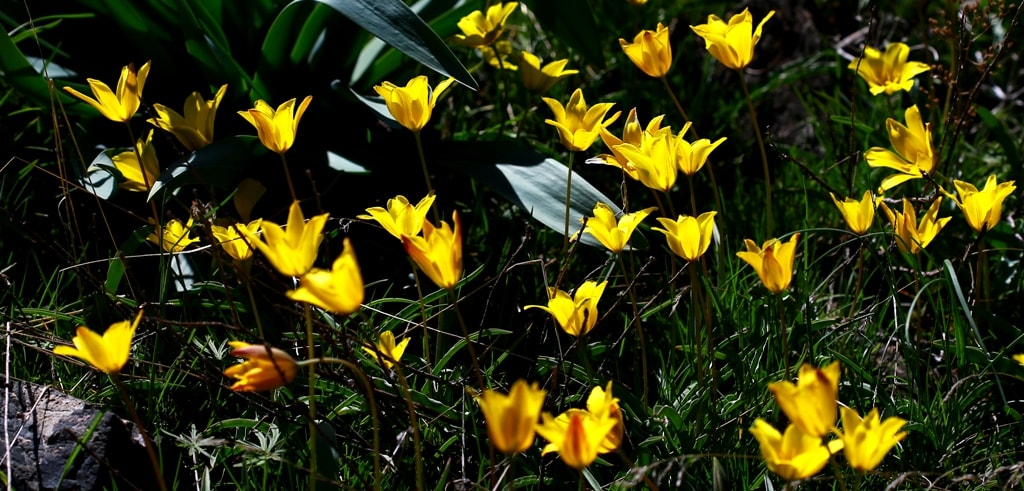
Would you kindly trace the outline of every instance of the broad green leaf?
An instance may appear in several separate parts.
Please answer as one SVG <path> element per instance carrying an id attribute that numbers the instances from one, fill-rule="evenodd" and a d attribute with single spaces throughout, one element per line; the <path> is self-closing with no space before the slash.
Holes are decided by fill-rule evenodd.
<path id="1" fill-rule="evenodd" d="M 295 0 L 299 1 L 316 1 L 330 6 L 388 44 L 428 67 L 444 75 L 452 77 L 464 85 L 474 90 L 478 88 L 477 83 L 440 37 L 419 17 L 406 5 L 399 0 Z"/>
<path id="2" fill-rule="evenodd" d="M 538 21 L 550 34 L 566 43 L 579 53 L 590 63 L 597 66 L 604 66 L 605 61 L 601 43 L 603 39 L 598 33 L 598 28 L 588 0 L 523 0 L 528 8 L 535 14 Z"/>
<path id="3" fill-rule="evenodd" d="M 193 152 L 164 170 L 151 189 L 147 200 L 151 200 L 158 194 L 170 190 L 171 192 L 187 184 L 202 184 L 225 188 L 229 187 L 237 181 L 241 175 L 246 163 L 251 161 L 255 156 L 266 151 L 255 136 L 240 135 L 218 140 L 203 148 Z"/>
<path id="4" fill-rule="evenodd" d="M 325 17 L 331 14 L 332 9 L 323 5 L 316 5 L 307 1 L 293 1 L 277 14 L 262 43 L 260 64 L 254 77 L 254 91 L 253 98 L 268 98 L 271 91 L 271 82 L 277 77 L 283 76 L 308 57 L 314 47 L 314 43 L 319 38 L 326 21 Z"/>
<path id="5" fill-rule="evenodd" d="M 564 233 L 565 202 L 568 173 L 566 165 L 541 155 L 528 148 L 512 142 L 451 142 L 444 155 L 440 156 L 441 162 L 485 184 L 543 224 L 559 233 Z M 596 202 L 604 202 L 617 213 L 622 213 L 614 201 L 604 195 L 574 171 L 572 181 L 570 220 L 570 236 L 581 228 L 581 219 L 591 215 Z M 581 239 L 583 243 L 594 246 L 601 245 L 588 234 L 584 234 Z"/>
<path id="6" fill-rule="evenodd" d="M 202 3 L 194 0 L 178 0 L 179 13 L 180 17 L 179 22 L 184 33 L 186 49 L 200 66 L 217 81 L 227 82 L 233 89 L 248 92 L 253 83 L 246 72 L 231 54 L 227 38 L 219 24 Z"/>
<path id="7" fill-rule="evenodd" d="M 51 101 L 51 94 L 49 82 L 36 69 L 17 47 L 5 31 L 0 34 L 0 76 L 16 90 L 37 104 L 49 106 Z M 62 90 L 55 90 L 54 92 L 69 113 L 78 116 L 98 113 L 85 103 L 76 103 L 77 99 L 73 98 Z M 91 93 L 87 87 L 78 85 L 79 90 L 84 90 L 86 94 Z M 58 83 L 58 87 L 65 85 Z"/>

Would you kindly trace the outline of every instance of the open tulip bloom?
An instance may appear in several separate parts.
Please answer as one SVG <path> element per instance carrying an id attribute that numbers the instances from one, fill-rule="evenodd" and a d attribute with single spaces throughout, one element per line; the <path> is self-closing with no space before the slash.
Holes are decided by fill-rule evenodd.
<path id="1" fill-rule="evenodd" d="M 731 17 L 728 24 L 714 14 L 708 16 L 708 23 L 689 27 L 704 40 L 707 51 L 722 64 L 731 69 L 738 70 L 745 68 L 752 60 L 754 49 L 761 36 L 763 25 L 774 15 L 775 11 L 770 11 L 753 30 L 753 19 L 748 9 Z"/>
<path id="2" fill-rule="evenodd" d="M 794 233 L 788 242 L 782 242 L 778 239 L 769 239 L 759 248 L 756 243 L 749 239 L 744 240 L 747 251 L 739 251 L 736 255 L 753 267 L 766 288 L 773 293 L 778 294 L 789 288 L 792 278 L 796 244 L 801 233 Z"/>
<path id="3" fill-rule="evenodd" d="M 792 423 L 800 428 L 802 432 L 820 439 L 830 433 L 835 424 L 840 372 L 840 363 L 836 361 L 825 367 L 816 368 L 809 364 L 802 365 L 799 371 L 797 383 L 782 381 L 769 384 L 769 389 L 774 395 L 777 403 Z"/>
<path id="4" fill-rule="evenodd" d="M 830 193 L 831 198 L 841 213 L 850 230 L 859 235 L 864 235 L 871 226 L 873 222 L 875 211 L 875 201 L 870 191 L 866 191 L 860 201 L 850 198 L 846 198 L 840 202 L 834 195 Z"/>
<path id="5" fill-rule="evenodd" d="M 934 171 L 937 159 L 932 147 L 931 124 L 923 122 L 919 109 L 915 104 L 905 110 L 906 126 L 891 118 L 887 119 L 886 124 L 891 145 L 895 151 L 876 147 L 870 148 L 864 155 L 869 166 L 890 168 L 900 172 L 884 179 L 880 186 L 880 194 L 908 180 L 922 178 L 925 173 L 930 173 Z"/>
<path id="6" fill-rule="evenodd" d="M 215 239 L 219 242 L 224 251 L 236 261 L 245 261 L 250 260 L 256 247 L 254 244 L 261 231 L 262 219 L 258 219 L 246 224 L 237 223 L 227 227 L 215 225 L 211 226 L 211 233 Z"/>
<path id="7" fill-rule="evenodd" d="M 621 444 L 624 434 L 624 426 L 623 417 L 618 403 L 619 399 L 613 396 L 612 391 L 613 382 L 609 381 L 605 388 L 598 386 L 593 388 L 587 400 L 587 409 L 583 411 L 578 409 L 571 409 L 561 414 L 552 421 L 552 425 L 557 427 L 559 431 L 567 431 L 572 414 L 580 413 L 599 421 L 610 419 L 616 423 L 596 448 L 597 454 L 604 454 L 617 450 Z M 553 443 L 549 443 L 542 449 L 542 455 L 559 450 Z"/>
<path id="8" fill-rule="evenodd" d="M 292 300 L 311 304 L 340 315 L 348 315 L 358 311 L 364 298 L 364 286 L 359 267 L 350 240 L 345 238 L 343 251 L 334 262 L 330 271 L 313 268 L 300 277 L 298 290 L 287 291 L 286 295 Z"/>
<path id="9" fill-rule="evenodd" d="M 457 43 L 470 47 L 488 46 L 494 43 L 502 34 L 505 22 L 518 5 L 517 2 L 504 3 L 499 2 L 488 7 L 486 13 L 479 10 L 474 11 L 460 19 L 457 24 L 462 34 L 456 34 L 454 38 Z"/>
<path id="10" fill-rule="evenodd" d="M 373 89 L 382 97 L 392 117 L 402 126 L 415 133 L 419 133 L 428 124 L 437 100 L 449 87 L 455 80 L 451 78 L 441 82 L 431 90 L 427 77 L 421 75 L 410 80 L 403 88 L 386 81 Z"/>
<path id="11" fill-rule="evenodd" d="M 608 416 L 602 417 L 580 409 L 570 409 L 557 418 L 546 412 L 542 416 L 543 422 L 535 428 L 537 433 L 550 442 L 544 449 L 544 453 L 555 451 L 559 453 L 561 460 L 574 469 L 581 470 L 590 465 L 601 451 L 606 439 L 619 422 Z"/>
<path id="12" fill-rule="evenodd" d="M 84 326 L 78 326 L 76 335 L 72 340 L 74 347 L 63 345 L 56 346 L 52 352 L 57 355 L 71 356 L 81 359 L 100 371 L 112 375 L 118 374 L 126 363 L 129 357 L 133 335 L 144 313 L 140 310 L 133 321 L 127 320 L 111 324 L 105 332 L 101 335 Z"/>
<path id="13" fill-rule="evenodd" d="M 153 232 L 147 236 L 147 240 L 162 247 L 165 252 L 172 253 L 178 253 L 183 251 L 188 245 L 198 242 L 199 238 L 191 238 L 190 231 L 194 221 L 190 217 L 187 223 L 183 225 L 178 219 L 172 219 L 166 224 L 162 226 L 157 225 Z"/>
<path id="14" fill-rule="evenodd" d="M 498 451 L 508 454 L 520 453 L 530 448 L 534 441 L 537 422 L 547 393 L 536 382 L 528 384 L 525 380 L 520 379 L 515 382 L 507 395 L 488 389 L 476 398 L 484 415 L 490 441 Z"/>
<path id="15" fill-rule="evenodd" d="M 623 136 L 620 140 L 603 126 L 600 129 L 600 137 L 606 146 L 613 154 L 602 154 L 587 161 L 589 163 L 599 163 L 619 167 L 631 178 L 635 180 L 640 180 L 638 171 L 622 152 L 620 147 L 627 144 L 638 148 L 643 145 L 644 138 L 652 138 L 661 133 L 671 134 L 671 127 L 662 128 L 661 125 L 664 115 L 656 116 L 649 121 L 646 127 L 641 126 L 638 119 L 636 108 L 632 108 L 626 119 L 623 131 Z"/>
<path id="16" fill-rule="evenodd" d="M 94 107 L 105 117 L 116 122 L 128 122 L 140 107 L 142 93 L 150 68 L 150 62 L 148 61 L 136 72 L 133 64 L 123 67 L 115 91 L 111 90 L 108 85 L 98 80 L 90 78 L 87 81 L 95 97 L 90 97 L 70 87 L 64 87 L 64 90 Z"/>
<path id="17" fill-rule="evenodd" d="M 615 103 L 599 103 L 588 107 L 581 89 L 577 88 L 573 93 L 565 106 L 555 99 L 545 97 L 541 99 L 547 104 L 554 115 L 554 119 L 546 119 L 545 123 L 556 127 L 562 146 L 571 151 L 584 151 L 588 149 L 598 136 L 602 128 L 608 126 L 618 118 L 621 112 L 617 112 L 607 119 L 605 117 Z"/>
<path id="18" fill-rule="evenodd" d="M 637 67 L 646 74 L 655 78 L 665 77 L 672 65 L 672 53 L 668 28 L 659 22 L 656 31 L 644 30 L 636 35 L 632 43 L 620 38 L 619 43 L 624 52 Z"/>
<path id="19" fill-rule="evenodd" d="M 215 118 L 217 109 L 228 87 L 226 84 L 221 86 L 212 100 L 204 100 L 198 92 L 194 92 L 186 99 L 184 109 L 184 116 L 176 111 L 161 104 L 154 104 L 153 109 L 159 117 L 147 119 L 148 122 L 160 128 L 173 134 L 183 146 L 192 151 L 197 150 L 211 143 L 213 139 Z"/>
<path id="20" fill-rule="evenodd" d="M 255 241 L 254 244 L 280 273 L 289 276 L 301 276 L 310 270 L 316 258 L 319 245 L 323 238 L 322 231 L 328 218 L 328 213 L 315 216 L 306 222 L 298 201 L 294 201 L 290 207 L 287 228 L 283 230 L 280 225 L 267 221 L 262 222 L 263 230 L 262 240 Z"/>
<path id="21" fill-rule="evenodd" d="M 660 217 L 656 219 L 664 228 L 652 227 L 652 230 L 660 232 L 666 236 L 667 243 L 674 254 L 690 262 L 696 261 L 706 252 L 710 245 L 713 236 L 715 211 L 706 212 L 695 218 L 691 216 L 680 215 L 677 220 Z"/>
<path id="22" fill-rule="evenodd" d="M 284 154 L 290 149 L 296 138 L 298 123 L 311 102 L 313 96 L 306 96 L 296 110 L 295 106 L 296 98 L 283 102 L 276 110 L 262 100 L 257 100 L 254 108 L 237 113 L 257 129 L 259 139 L 267 149 L 279 154 Z"/>
<path id="23" fill-rule="evenodd" d="M 607 284 L 607 280 L 600 283 L 592 281 L 585 281 L 576 291 L 572 298 L 567 292 L 553 288 L 549 289 L 549 300 L 547 306 L 537 305 L 528 305 L 524 309 L 539 308 L 548 312 L 560 327 L 567 333 L 573 336 L 585 335 L 595 326 L 598 319 L 597 305 Z"/>
<path id="24" fill-rule="evenodd" d="M 798 425 L 790 424 L 783 434 L 761 418 L 757 418 L 749 430 L 759 442 L 762 456 L 769 470 L 788 481 L 802 480 L 813 476 L 820 472 L 828 462 L 832 455 L 843 448 L 843 441 L 833 440 L 824 445 L 821 437 L 808 434 L 802 431 Z"/>
<path id="25" fill-rule="evenodd" d="M 367 214 L 357 215 L 357 218 L 365 220 L 375 220 L 389 233 L 401 241 L 402 235 L 415 236 L 420 234 L 427 214 L 436 196 L 432 193 L 421 199 L 414 207 L 405 196 L 399 195 L 394 198 L 388 199 L 386 209 L 382 207 L 372 207 L 366 209 Z"/>
<path id="26" fill-rule="evenodd" d="M 893 226 L 897 245 L 900 251 L 911 254 L 916 254 L 928 245 L 951 219 L 951 217 L 937 218 L 942 198 L 938 197 L 931 205 L 919 223 L 912 203 L 907 199 L 903 198 L 903 213 L 894 212 L 883 201 L 881 205 Z"/>
<path id="27" fill-rule="evenodd" d="M 145 139 L 139 139 L 134 149 L 125 151 L 111 157 L 111 161 L 123 179 L 119 184 L 120 188 L 134 192 L 149 192 L 160 175 L 159 163 L 152 142 L 153 130 L 150 130 Z M 140 166 L 139 159 L 140 154 L 142 159 L 142 163 Z"/>
<path id="28" fill-rule="evenodd" d="M 556 83 L 562 79 L 578 73 L 576 69 L 565 70 L 567 59 L 553 61 L 541 67 L 541 59 L 534 54 L 523 51 L 518 60 L 518 66 L 524 87 L 529 91 L 536 94 L 546 93 Z"/>
<path id="29" fill-rule="evenodd" d="M 913 79 L 916 75 L 931 70 L 927 64 L 919 62 L 908 62 L 909 48 L 905 43 L 896 42 L 888 45 L 884 53 L 869 46 L 865 47 L 863 56 L 854 58 L 849 64 L 848 68 L 856 71 L 868 84 L 872 95 L 890 94 L 900 91 L 910 91 L 913 86 Z"/>
<path id="30" fill-rule="evenodd" d="M 656 207 L 651 207 L 632 213 L 627 213 L 617 220 L 614 212 L 608 205 L 599 202 L 595 205 L 593 217 L 585 218 L 585 226 L 582 232 L 590 234 L 612 252 L 617 254 L 624 250 L 634 230 Z"/>
<path id="31" fill-rule="evenodd" d="M 953 197 L 957 205 L 962 211 L 970 227 L 979 233 L 994 228 L 1000 221 L 1003 201 L 1016 189 L 1014 181 L 998 183 L 996 175 L 990 175 L 983 189 L 979 191 L 973 184 L 958 180 L 953 181 L 960 199 Z"/>
<path id="32" fill-rule="evenodd" d="M 854 408 L 842 407 L 841 414 L 843 428 L 842 432 L 835 431 L 841 438 L 844 444 L 844 454 L 850 466 L 858 471 L 865 472 L 874 470 L 881 462 L 890 449 L 907 436 L 907 432 L 901 432 L 902 427 L 906 424 L 906 420 L 898 417 L 890 417 L 881 422 L 878 409 L 873 409 L 863 420 Z"/>
<path id="33" fill-rule="evenodd" d="M 380 335 L 375 347 L 375 349 L 363 346 L 363 350 L 375 358 L 386 369 L 390 369 L 395 363 L 399 362 L 405 350 L 411 339 L 408 337 L 396 344 L 396 340 L 394 334 L 390 331 L 385 331 Z"/>
<path id="34" fill-rule="evenodd" d="M 423 224 L 423 236 L 402 236 L 403 244 L 406 251 L 413 260 L 428 277 L 438 286 L 451 291 L 458 283 L 462 276 L 463 269 L 462 258 L 462 238 L 461 225 L 457 210 L 452 215 L 454 227 L 442 221 L 440 227 L 434 227 L 428 220 L 424 219 Z"/>

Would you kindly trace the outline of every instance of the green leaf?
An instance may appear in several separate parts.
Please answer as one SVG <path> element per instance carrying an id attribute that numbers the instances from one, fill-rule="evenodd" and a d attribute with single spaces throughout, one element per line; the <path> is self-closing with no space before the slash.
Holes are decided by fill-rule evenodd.
<path id="1" fill-rule="evenodd" d="M 211 144 L 190 154 L 163 171 L 153 186 L 147 198 L 151 201 L 158 193 L 175 190 L 186 184 L 201 184 L 224 188 L 234 184 L 240 178 L 246 163 L 251 161 L 256 155 L 264 153 L 265 149 L 255 136 L 241 135 L 218 140 Z"/>
<path id="2" fill-rule="evenodd" d="M 478 88 L 477 83 L 440 37 L 418 16 L 406 5 L 399 0 L 295 0 L 299 1 L 317 1 L 333 8 L 388 44 L 428 67 L 444 75 L 454 78 L 462 84 L 474 90 Z"/>
<path id="3" fill-rule="evenodd" d="M 566 43 L 579 53 L 590 63 L 597 66 L 604 66 L 605 62 L 604 55 L 601 44 L 603 38 L 597 35 L 598 29 L 588 0 L 523 0 L 528 8 L 535 14 L 537 19 L 547 32 Z"/>
<path id="4" fill-rule="evenodd" d="M 37 104 L 49 106 L 51 102 L 51 92 L 49 82 L 33 66 L 4 30 L 0 35 L 0 76 L 18 92 L 24 95 Z M 97 114 L 95 110 L 67 94 L 62 90 L 53 90 L 68 112 L 76 116 Z M 87 87 L 79 85 L 80 90 L 84 89 L 85 93 L 91 93 Z"/>
<path id="5" fill-rule="evenodd" d="M 549 228 L 559 233 L 564 233 L 565 201 L 568 174 L 566 165 L 551 158 L 547 158 L 524 146 L 509 141 L 487 142 L 466 142 L 452 142 L 440 160 L 445 164 L 485 184 Z M 614 201 L 604 195 L 574 171 L 572 181 L 570 220 L 570 235 L 581 229 L 581 218 L 591 215 L 595 204 L 600 201 L 610 206 L 615 213 L 622 213 Z M 591 235 L 583 235 L 581 241 L 586 245 L 601 246 Z"/>
<path id="6" fill-rule="evenodd" d="M 216 80 L 225 81 L 238 90 L 248 92 L 253 82 L 246 72 L 230 53 L 230 47 L 225 34 L 218 23 L 202 3 L 192 0 L 178 0 L 179 14 L 179 22 L 184 32 L 186 49 L 200 66 Z"/>

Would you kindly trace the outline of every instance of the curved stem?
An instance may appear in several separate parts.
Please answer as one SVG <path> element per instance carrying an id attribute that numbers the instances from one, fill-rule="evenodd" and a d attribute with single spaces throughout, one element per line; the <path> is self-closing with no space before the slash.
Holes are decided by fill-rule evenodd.
<path id="1" fill-rule="evenodd" d="M 766 151 L 763 139 L 757 117 L 747 86 L 744 75 L 742 71 L 738 71 L 741 86 L 746 102 L 753 127 L 758 143 L 763 168 L 765 183 L 765 208 L 767 219 L 767 236 L 773 236 L 772 198 L 771 193 L 772 186 Z"/>
<path id="2" fill-rule="evenodd" d="M 167 491 L 166 483 L 163 476 L 161 467 L 155 451 L 155 446 L 143 424 L 138 414 L 134 405 L 129 398 L 126 390 L 119 378 L 119 374 L 113 372 L 110 376 L 130 416 L 143 438 L 146 451 L 154 471 L 158 486 L 161 491 Z"/>

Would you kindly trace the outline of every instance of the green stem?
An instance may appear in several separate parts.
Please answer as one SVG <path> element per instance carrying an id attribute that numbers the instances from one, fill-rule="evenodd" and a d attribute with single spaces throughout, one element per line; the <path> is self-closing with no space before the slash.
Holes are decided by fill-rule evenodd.
<path id="1" fill-rule="evenodd" d="M 753 127 L 758 143 L 763 168 L 765 183 L 765 207 L 767 219 L 767 236 L 772 236 L 773 231 L 772 202 L 771 189 L 772 189 L 770 173 L 768 165 L 766 150 L 757 117 L 747 86 L 744 75 L 742 71 L 738 71 L 741 86 L 746 102 Z"/>
<path id="2" fill-rule="evenodd" d="M 777 306 L 780 322 L 780 330 L 782 346 L 782 355 L 784 363 L 784 368 L 785 380 L 790 380 L 790 370 L 788 346 L 788 331 L 785 318 L 783 299 L 781 293 L 776 294 L 777 302 Z"/>
<path id="3" fill-rule="evenodd" d="M 670 86 L 666 77 L 661 77 L 663 85 L 670 96 L 677 110 L 681 115 L 686 123 L 691 123 L 689 132 L 693 134 L 694 140 L 699 139 L 699 136 L 694 125 L 683 108 L 675 93 Z M 704 166 L 708 171 L 710 181 L 712 185 L 712 190 L 717 209 L 724 216 L 724 209 L 713 168 L 709 163 Z"/>
<path id="4" fill-rule="evenodd" d="M 420 132 L 413 132 L 421 166 L 425 181 L 428 191 L 428 195 L 434 194 L 434 188 L 431 181 L 423 147 Z M 437 205 L 431 207 L 435 222 L 441 223 L 441 220 Z"/>
<path id="5" fill-rule="evenodd" d="M 257 304 L 248 277 L 246 277 L 245 281 L 244 281 L 252 309 L 255 320 L 258 330 L 259 340 L 266 341 L 263 328 L 257 308 Z"/>
<path id="6" fill-rule="evenodd" d="M 298 201 L 297 196 L 290 173 L 285 154 L 281 152 L 280 156 L 287 184 L 291 197 L 293 201 Z"/>
<path id="7" fill-rule="evenodd" d="M 308 368 L 308 376 L 309 380 L 308 395 L 310 438 L 309 442 L 310 452 L 310 480 L 308 490 L 315 491 L 317 479 L 317 466 L 316 437 L 319 430 L 316 421 L 315 392 L 315 383 L 316 373 L 314 364 L 310 364 Z M 307 359 L 314 359 L 315 355 L 313 332 L 312 313 L 310 305 L 304 303 L 304 314 L 306 327 L 307 347 Z"/>
<path id="8" fill-rule="evenodd" d="M 573 166 L 575 151 L 570 150 L 568 162 L 568 168 L 566 192 L 565 205 L 564 230 L 564 234 L 563 253 L 567 251 L 569 246 L 569 232 L 571 203 L 571 193 L 573 170 Z"/>
<path id="9" fill-rule="evenodd" d="M 859 236 L 859 242 L 860 246 L 858 250 L 858 259 L 856 277 L 856 285 L 849 316 L 852 319 L 858 311 L 859 303 L 859 299 L 862 289 L 864 262 L 864 258 L 866 251 L 863 238 Z"/>
<path id="10" fill-rule="evenodd" d="M 129 398 L 126 390 L 119 378 L 119 373 L 114 373 L 109 376 L 114 384 L 130 416 L 143 438 L 146 451 L 154 471 L 158 486 L 161 491 L 167 491 L 166 483 L 163 476 L 161 467 L 155 451 L 155 446 L 143 424 L 138 414 L 134 405 Z"/>
<path id="11" fill-rule="evenodd" d="M 643 389 L 642 392 L 642 399 L 645 410 L 649 407 L 648 402 L 648 384 L 647 357 L 645 339 L 643 334 L 642 323 L 639 311 L 637 297 L 633 285 L 634 276 L 631 271 L 627 269 L 625 262 L 620 252 L 617 258 L 624 275 L 628 292 L 629 292 L 631 304 L 635 321 L 637 337 L 641 352 L 641 369 Z"/>
<path id="12" fill-rule="evenodd" d="M 421 452 L 421 435 L 415 408 L 407 381 L 396 359 L 396 363 L 393 367 L 403 391 L 403 399 L 405 400 L 410 417 L 413 435 L 416 481 L 416 487 L 417 491 L 422 491 L 424 482 L 423 467 Z"/>
<path id="13" fill-rule="evenodd" d="M 500 120 L 499 134 L 503 134 L 505 125 L 509 118 L 507 113 L 508 103 L 507 85 L 504 82 L 504 63 L 498 50 L 496 43 L 490 45 L 498 64 L 498 74 L 496 77 L 496 82 L 499 86 L 501 91 L 501 96 L 499 113 L 501 113 Z"/>
<path id="14" fill-rule="evenodd" d="M 422 284 L 419 277 L 417 268 L 412 259 L 407 257 L 407 259 L 412 269 L 416 286 L 420 311 L 422 320 L 423 334 L 423 350 L 427 369 L 431 370 L 430 344 L 429 339 L 430 333 L 427 326 L 428 319 L 425 305 L 425 301 L 422 289 Z M 437 348 L 440 349 L 440 332 L 438 336 Z M 436 354 L 435 359 L 440 359 L 440 353 Z"/>
<path id="15" fill-rule="evenodd" d="M 679 100 L 670 86 L 665 76 L 660 77 L 660 78 L 666 91 L 672 100 L 677 110 L 683 118 L 685 123 L 691 123 L 691 120 L 683 108 Z M 693 134 L 694 138 L 698 138 L 696 131 L 691 124 L 690 130 Z"/>
<path id="16" fill-rule="evenodd" d="M 694 347 L 696 348 L 697 360 L 697 372 L 698 386 L 703 390 L 705 381 L 705 375 L 704 371 L 705 367 L 703 356 L 703 341 L 702 336 L 703 324 L 703 315 L 702 300 L 700 292 L 700 284 L 695 265 L 691 263 L 688 267 L 689 271 L 691 286 L 691 292 L 693 303 L 693 313 Z"/>
<path id="17" fill-rule="evenodd" d="M 454 289 L 448 289 L 449 297 L 456 313 L 458 322 L 463 334 L 471 359 L 476 375 L 480 394 L 486 389 L 482 370 L 477 357 L 475 348 L 470 338 L 468 328 L 460 309 L 455 294 Z"/>

